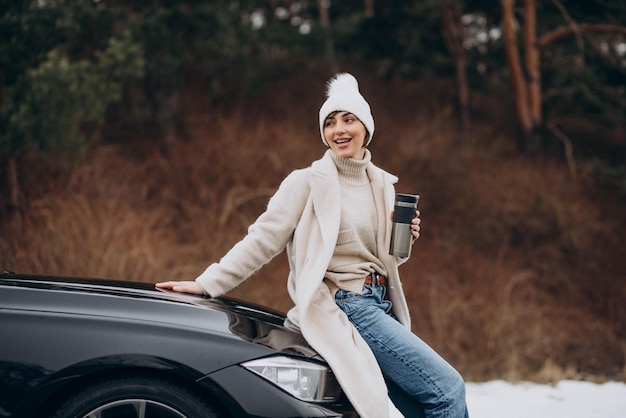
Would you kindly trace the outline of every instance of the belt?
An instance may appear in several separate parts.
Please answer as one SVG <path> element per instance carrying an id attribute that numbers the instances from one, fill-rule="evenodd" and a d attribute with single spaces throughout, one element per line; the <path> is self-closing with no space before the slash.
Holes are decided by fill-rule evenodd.
<path id="1" fill-rule="evenodd" d="M 369 284 L 369 285 L 373 284 L 378 285 L 386 285 L 386 277 L 381 275 L 377 273 L 372 273 L 367 276 L 366 276 L 364 284 Z"/>

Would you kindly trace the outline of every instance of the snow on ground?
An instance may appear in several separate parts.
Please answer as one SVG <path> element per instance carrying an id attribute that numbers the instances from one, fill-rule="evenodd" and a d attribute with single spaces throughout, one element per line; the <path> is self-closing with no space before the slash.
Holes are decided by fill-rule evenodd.
<path id="1" fill-rule="evenodd" d="M 619 382 L 610 382 L 601 384 L 579 381 L 562 381 L 554 385 L 543 385 L 525 382 L 514 384 L 498 380 L 482 383 L 467 383 L 467 401 L 470 414 L 470 418 L 626 418 L 626 384 Z"/>

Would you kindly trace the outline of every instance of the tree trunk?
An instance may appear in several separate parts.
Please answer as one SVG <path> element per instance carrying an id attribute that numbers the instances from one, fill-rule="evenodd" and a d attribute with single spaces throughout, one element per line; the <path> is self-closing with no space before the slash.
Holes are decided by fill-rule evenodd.
<path id="1" fill-rule="evenodd" d="M 374 4 L 374 0 L 364 0 L 365 16 L 365 17 L 370 18 L 374 17 L 375 13 Z"/>
<path id="2" fill-rule="evenodd" d="M 524 142 L 521 147 L 525 149 L 532 137 L 534 127 L 529 105 L 528 92 L 521 66 L 515 31 L 514 0 L 501 0 L 503 13 L 502 20 L 502 31 L 506 57 L 512 85 L 513 97 L 518 118 L 522 131 Z"/>
<path id="3" fill-rule="evenodd" d="M 328 62 L 333 73 L 339 72 L 339 68 L 335 58 L 334 43 L 331 28 L 329 14 L 330 0 L 317 0 L 318 10 L 319 12 L 321 25 L 325 33 L 325 49 Z"/>
<path id="4" fill-rule="evenodd" d="M 522 131 L 524 142 L 521 146 L 527 151 L 532 151 L 541 146 L 541 139 L 538 133 L 538 127 L 543 126 L 547 128 L 563 141 L 563 132 L 557 132 L 555 125 L 545 124 L 543 119 L 540 62 L 540 52 L 548 44 L 568 35 L 573 34 L 579 35 L 584 32 L 597 32 L 621 34 L 626 34 L 626 27 L 622 27 L 608 24 L 578 24 L 571 19 L 559 1 L 555 2 L 568 22 L 568 26 L 556 28 L 537 38 L 536 0 L 523 0 L 524 23 L 522 28 L 523 34 L 524 55 L 526 73 L 523 72 L 518 50 L 517 39 L 515 32 L 515 0 L 501 0 L 502 8 L 502 29 L 504 46 L 512 85 L 513 97 L 518 118 Z M 571 143 L 564 141 L 566 148 L 571 147 Z M 570 167 L 575 167 L 570 161 Z"/>
<path id="5" fill-rule="evenodd" d="M 525 0 L 524 5 L 524 40 L 525 60 L 528 83 L 528 92 L 531 114 L 533 123 L 536 127 L 542 123 L 542 103 L 541 90 L 540 67 L 539 50 L 536 44 L 537 39 L 536 30 L 536 0 Z"/>
<path id="6" fill-rule="evenodd" d="M 462 16 L 462 12 L 460 6 L 452 6 L 449 2 L 445 2 L 442 7 L 443 25 L 444 38 L 448 49 L 454 58 L 455 64 L 457 83 L 459 108 L 463 138 L 467 135 L 469 128 L 470 121 L 469 110 L 469 90 L 466 73 L 467 69 L 467 59 L 464 46 L 465 34 L 461 20 Z"/>

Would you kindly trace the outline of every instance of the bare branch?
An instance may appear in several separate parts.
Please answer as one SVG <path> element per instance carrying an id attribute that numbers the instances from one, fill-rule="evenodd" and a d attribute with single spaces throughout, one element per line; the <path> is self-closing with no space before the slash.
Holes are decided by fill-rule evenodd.
<path id="1" fill-rule="evenodd" d="M 565 20 L 572 29 L 576 35 L 579 48 L 582 51 L 584 48 L 584 43 L 579 29 L 578 24 L 571 16 L 563 5 L 559 0 L 552 0 L 553 4 L 557 7 L 563 16 Z"/>
<path id="2" fill-rule="evenodd" d="M 626 35 L 626 27 L 608 24 L 578 24 L 575 26 L 570 26 L 560 27 L 545 33 L 537 39 L 537 45 L 539 48 L 543 48 L 549 44 L 559 39 L 571 34 L 592 32 L 611 33 Z"/>

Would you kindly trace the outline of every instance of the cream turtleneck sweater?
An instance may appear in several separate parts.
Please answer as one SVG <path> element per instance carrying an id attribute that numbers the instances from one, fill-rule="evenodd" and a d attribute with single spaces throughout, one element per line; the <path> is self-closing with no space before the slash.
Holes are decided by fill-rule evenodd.
<path id="1" fill-rule="evenodd" d="M 378 225 L 378 217 L 371 184 L 366 171 L 366 167 L 371 160 L 371 153 L 366 148 L 364 158 L 360 160 L 338 157 L 333 151 L 331 154 L 338 170 L 341 195 L 341 208 L 340 229 L 336 247 L 326 274 L 326 279 L 333 294 L 339 289 L 360 293 L 366 276 L 375 271 L 386 276 L 386 271 L 377 256 L 377 249 L 376 240 Z"/>

